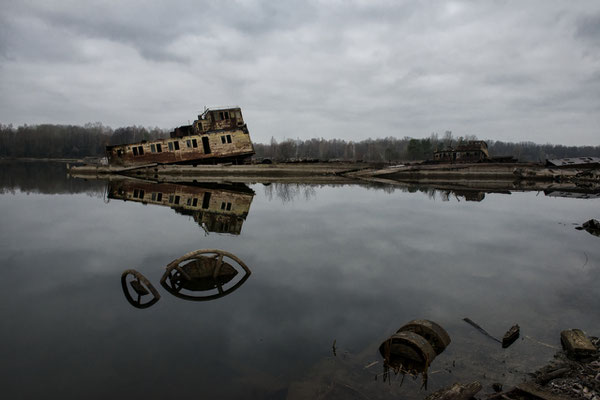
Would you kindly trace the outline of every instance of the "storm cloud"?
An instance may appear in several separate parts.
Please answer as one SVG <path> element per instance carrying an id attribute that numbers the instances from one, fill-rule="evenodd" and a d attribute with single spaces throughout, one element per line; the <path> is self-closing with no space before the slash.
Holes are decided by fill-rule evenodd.
<path id="1" fill-rule="evenodd" d="M 162 2 L 122 1 L 4 1 L 0 15 L 0 123 L 82 123 L 99 121 L 114 127 L 129 125 L 157 126 L 169 129 L 194 119 L 204 106 L 241 105 L 254 140 L 322 137 L 352 140 L 390 136 L 424 137 L 450 130 L 456 135 L 475 135 L 484 139 L 599 145 L 600 126 L 600 4 L 596 1 L 453 1 L 408 2 L 388 1 L 202 1 L 174 0 Z"/>

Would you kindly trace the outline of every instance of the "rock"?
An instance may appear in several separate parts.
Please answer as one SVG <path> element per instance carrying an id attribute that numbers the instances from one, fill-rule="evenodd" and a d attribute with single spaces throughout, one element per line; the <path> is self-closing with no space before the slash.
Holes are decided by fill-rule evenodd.
<path id="1" fill-rule="evenodd" d="M 591 219 L 584 223 L 583 223 L 581 227 L 577 227 L 576 229 L 581 230 L 585 230 L 591 234 L 596 236 L 600 236 L 600 222 L 595 219 Z"/>
<path id="2" fill-rule="evenodd" d="M 492 389 L 497 393 L 502 391 L 503 385 L 499 383 L 493 383 L 492 385 Z"/>
<path id="3" fill-rule="evenodd" d="M 577 329 L 570 330 L 566 330 L 561 332 L 561 343 L 565 351 L 571 356 L 576 358 L 588 356 L 596 352 L 597 350 L 593 343 L 589 340 L 581 330 Z"/>
<path id="4" fill-rule="evenodd" d="M 475 381 L 471 383 L 467 384 L 454 383 L 451 387 L 439 390 L 426 397 L 426 400 L 469 400 L 482 389 L 482 385 L 479 382 Z"/>

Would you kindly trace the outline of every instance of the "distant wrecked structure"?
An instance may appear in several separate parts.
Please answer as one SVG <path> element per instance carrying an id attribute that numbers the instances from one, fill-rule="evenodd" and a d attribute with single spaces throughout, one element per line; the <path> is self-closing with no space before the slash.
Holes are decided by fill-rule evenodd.
<path id="1" fill-rule="evenodd" d="M 164 164 L 184 163 L 191 164 L 231 162 L 237 164 L 246 163 L 255 153 L 254 148 L 249 136 L 249 132 L 239 107 L 231 107 L 229 108 L 220 108 L 206 109 L 192 125 L 180 126 L 170 133 L 170 138 L 119 145 L 107 146 L 106 153 L 109 164 L 125 167 L 143 165 L 154 163 Z"/>
<path id="2" fill-rule="evenodd" d="M 596 168 L 600 167 L 600 157 L 574 157 L 572 158 L 548 159 L 546 161 L 546 166 L 549 167 L 576 168 Z"/>
<path id="3" fill-rule="evenodd" d="M 469 141 L 460 144 L 455 148 L 447 147 L 442 150 L 436 151 L 434 153 L 434 160 L 440 162 L 461 163 L 482 162 L 490 160 L 487 143 L 484 141 Z"/>

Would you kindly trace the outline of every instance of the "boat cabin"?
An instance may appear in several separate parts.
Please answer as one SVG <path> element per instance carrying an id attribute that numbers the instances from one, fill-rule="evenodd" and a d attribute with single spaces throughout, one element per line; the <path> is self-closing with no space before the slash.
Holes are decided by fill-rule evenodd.
<path id="1" fill-rule="evenodd" d="M 193 124 L 178 127 L 170 134 L 170 138 L 120 145 L 106 146 L 106 153 L 109 164 L 124 167 L 141 166 L 155 163 L 164 164 L 182 163 L 193 164 L 230 162 L 238 164 L 247 162 L 255 152 L 245 123 L 239 107 L 218 109 L 206 109 Z"/>

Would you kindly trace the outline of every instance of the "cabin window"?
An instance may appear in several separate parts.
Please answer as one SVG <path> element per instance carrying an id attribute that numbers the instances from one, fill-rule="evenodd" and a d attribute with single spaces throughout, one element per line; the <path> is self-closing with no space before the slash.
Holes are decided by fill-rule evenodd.
<path id="1" fill-rule="evenodd" d="M 162 193 L 157 193 L 157 201 L 162 201 Z"/>
<path id="2" fill-rule="evenodd" d="M 231 135 L 226 135 L 227 143 L 232 143 L 232 140 Z"/>
<path id="3" fill-rule="evenodd" d="M 169 151 L 173 151 L 174 149 L 173 142 L 168 142 L 168 145 Z"/>
<path id="4" fill-rule="evenodd" d="M 180 141 L 177 141 L 173 142 L 173 143 L 175 150 L 179 150 L 180 149 L 179 142 Z"/>
<path id="5" fill-rule="evenodd" d="M 137 147 L 133 147 L 132 149 L 134 157 L 135 156 L 136 156 L 138 155 L 138 151 Z"/>
<path id="6" fill-rule="evenodd" d="M 223 202 L 221 204 L 221 210 L 224 210 L 226 206 L 226 204 L 227 203 Z"/>
<path id="7" fill-rule="evenodd" d="M 223 112 L 219 112 L 219 116 L 220 118 L 218 119 L 223 120 L 225 119 L 224 114 Z"/>
<path id="8" fill-rule="evenodd" d="M 138 151 L 139 155 L 143 155 L 144 153 L 143 146 L 138 146 Z"/>
<path id="9" fill-rule="evenodd" d="M 120 149 L 118 149 L 117 152 L 117 156 L 122 157 L 123 151 Z"/>
<path id="10" fill-rule="evenodd" d="M 133 196 L 135 198 L 139 197 L 138 196 L 138 189 L 134 189 Z"/>
<path id="11" fill-rule="evenodd" d="M 175 204 L 179 204 L 180 200 L 180 196 L 178 195 L 176 196 L 175 197 L 174 202 Z"/>
<path id="12" fill-rule="evenodd" d="M 155 144 L 151 144 L 151 152 L 154 153 L 156 152 L 156 148 Z"/>
<path id="13" fill-rule="evenodd" d="M 191 204 L 191 198 L 188 198 L 186 204 L 188 206 L 192 205 Z"/>
<path id="14" fill-rule="evenodd" d="M 226 143 L 226 139 L 225 136 L 221 136 L 221 140 L 222 144 L 225 144 Z"/>
<path id="15" fill-rule="evenodd" d="M 195 139 L 192 140 L 193 148 L 197 148 L 198 146 L 197 140 Z"/>
<path id="16" fill-rule="evenodd" d="M 174 199 L 174 195 L 169 195 L 169 203 L 173 203 Z"/>
<path id="17" fill-rule="evenodd" d="M 151 198 L 152 201 L 156 201 L 156 193 L 152 193 Z"/>
<path id="18" fill-rule="evenodd" d="M 198 199 L 196 198 L 194 198 L 192 204 L 193 207 L 196 207 L 198 203 Z"/>
<path id="19" fill-rule="evenodd" d="M 156 149 L 158 153 L 162 152 L 162 148 L 161 144 L 156 144 Z"/>
<path id="20" fill-rule="evenodd" d="M 191 141 L 189 140 L 187 140 L 186 143 L 188 148 L 192 147 Z"/>
<path id="21" fill-rule="evenodd" d="M 226 206 L 226 210 L 229 211 L 231 210 L 232 203 L 228 202 Z"/>

